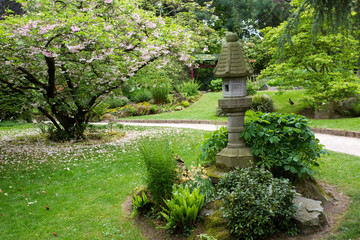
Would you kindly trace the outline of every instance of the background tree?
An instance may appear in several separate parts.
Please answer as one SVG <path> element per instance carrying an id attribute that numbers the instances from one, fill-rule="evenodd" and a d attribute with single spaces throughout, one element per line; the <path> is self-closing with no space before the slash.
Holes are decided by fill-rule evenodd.
<path id="1" fill-rule="evenodd" d="M 334 110 L 334 106 L 357 93 L 359 89 L 358 79 L 355 76 L 358 48 L 358 40 L 350 34 L 346 35 L 340 32 L 332 32 L 322 27 L 316 39 L 313 38 L 312 29 L 313 20 L 316 13 L 314 9 L 309 6 L 300 14 L 301 25 L 290 32 L 291 37 L 289 42 L 286 42 L 282 47 L 282 57 L 280 60 L 274 58 L 272 64 L 266 69 L 261 72 L 262 77 L 269 76 L 276 79 L 277 83 L 284 86 L 302 86 L 306 90 L 308 102 L 316 109 L 326 109 Z M 278 41 L 284 33 L 288 23 L 285 22 L 278 27 L 274 28 L 268 28 L 263 31 L 265 35 L 263 47 L 267 47 L 271 55 L 275 56 L 278 48 Z M 301 7 L 301 1 L 293 1 L 294 6 Z"/>
<path id="2" fill-rule="evenodd" d="M 162 64 L 166 64 L 166 57 L 177 57 L 182 61 L 189 63 L 191 59 L 188 53 L 199 46 L 191 39 L 193 32 L 185 26 L 181 26 L 173 19 L 166 17 L 157 17 L 154 13 L 140 9 L 136 2 L 105 0 L 93 0 L 89 1 L 73 0 L 60 1 L 46 0 L 29 1 L 21 1 L 26 12 L 23 16 L 9 16 L 2 23 L 0 27 L 0 82 L 2 86 L 6 87 L 32 101 L 41 112 L 48 117 L 60 132 L 64 132 L 69 138 L 82 138 L 91 112 L 100 101 L 102 96 L 119 87 L 124 82 L 143 68 L 156 60 L 162 60 Z"/>
<path id="3" fill-rule="evenodd" d="M 4 19 L 6 15 L 16 14 L 20 15 L 23 14 L 23 10 L 20 3 L 15 2 L 17 1 L 11 0 L 0 0 L 0 20 L 2 20 Z"/>
<path id="4" fill-rule="evenodd" d="M 257 34 L 256 30 L 271 26 L 273 27 L 277 26 L 288 18 L 290 14 L 290 8 L 289 1 L 285 0 L 214 0 L 213 5 L 215 8 L 215 14 L 219 19 L 219 25 L 227 29 L 232 32 L 238 32 L 240 36 L 250 37 Z"/>

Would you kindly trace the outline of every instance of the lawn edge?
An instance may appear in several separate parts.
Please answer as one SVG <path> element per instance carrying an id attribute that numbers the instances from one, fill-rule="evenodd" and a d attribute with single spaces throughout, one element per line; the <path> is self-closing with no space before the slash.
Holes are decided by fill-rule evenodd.
<path id="1" fill-rule="evenodd" d="M 118 119 L 114 121 L 121 123 L 121 122 L 128 123 L 162 123 L 193 124 L 206 124 L 223 125 L 227 125 L 227 121 L 206 120 L 190 120 L 168 119 L 155 119 L 151 120 L 145 119 Z M 311 127 L 311 130 L 315 133 L 319 133 L 332 135 L 339 136 L 349 137 L 360 138 L 360 132 L 354 131 L 343 130 L 339 129 L 323 128 Z"/>

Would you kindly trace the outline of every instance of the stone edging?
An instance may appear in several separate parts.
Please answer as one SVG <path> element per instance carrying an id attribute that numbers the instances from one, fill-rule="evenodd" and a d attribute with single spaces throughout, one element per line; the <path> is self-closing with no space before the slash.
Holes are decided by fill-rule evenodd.
<path id="1" fill-rule="evenodd" d="M 123 122 L 144 123 L 172 123 L 177 124 L 175 123 L 182 124 L 208 124 L 223 125 L 227 125 L 227 122 L 223 121 L 200 120 L 170 120 L 172 119 L 166 120 L 161 119 L 157 120 L 153 120 L 133 119 L 117 119 L 116 122 Z M 351 137 L 360 138 L 360 132 L 335 129 L 323 128 L 317 128 L 311 127 L 311 130 L 316 133 L 320 133 L 332 135 L 339 136 Z"/>

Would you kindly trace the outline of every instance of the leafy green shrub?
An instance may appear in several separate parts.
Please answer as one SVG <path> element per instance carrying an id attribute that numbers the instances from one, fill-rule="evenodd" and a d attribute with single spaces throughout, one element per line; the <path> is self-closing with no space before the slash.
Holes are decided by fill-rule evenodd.
<path id="1" fill-rule="evenodd" d="M 210 84 L 210 89 L 215 92 L 221 91 L 222 89 L 222 79 L 215 79 L 211 81 Z"/>
<path id="2" fill-rule="evenodd" d="M 269 113 L 265 114 L 260 112 L 254 113 L 248 111 L 248 116 L 244 131 L 239 136 L 245 138 L 246 142 L 251 148 L 254 155 L 260 158 L 257 164 L 270 170 L 276 176 L 286 177 L 291 179 L 308 177 L 313 175 L 312 166 L 318 166 L 318 158 L 324 153 L 323 146 L 319 144 L 319 140 L 315 138 L 314 134 L 310 129 L 308 125 L 308 120 L 303 116 L 292 114 L 287 114 Z"/>
<path id="3" fill-rule="evenodd" d="M 141 88 L 134 91 L 133 92 L 131 96 L 131 99 L 136 102 L 138 103 L 143 102 L 147 102 L 151 100 L 152 98 L 152 94 L 149 89 L 143 88 Z"/>
<path id="4" fill-rule="evenodd" d="M 169 94 L 170 90 L 170 88 L 168 85 L 164 84 L 155 84 L 151 89 L 152 98 L 156 104 L 167 103 L 168 101 Z"/>
<path id="5" fill-rule="evenodd" d="M 164 138 L 156 139 L 144 138 L 140 143 L 139 149 L 143 159 L 146 167 L 145 178 L 146 186 L 157 207 L 163 204 L 165 199 L 167 199 L 171 197 L 172 186 L 176 180 L 177 176 L 175 169 L 176 169 L 176 162 L 168 139 Z"/>
<path id="6" fill-rule="evenodd" d="M 102 101 L 94 107 L 89 113 L 89 117 L 90 121 L 100 121 L 102 116 L 106 113 L 107 109 L 109 106 L 109 104 L 103 101 Z"/>
<path id="7" fill-rule="evenodd" d="M 231 232 L 239 239 L 257 239 L 264 238 L 278 231 L 286 231 L 290 234 L 296 234 L 296 228 L 291 219 L 296 212 L 296 209 L 293 203 L 295 192 L 292 188 L 290 183 L 285 179 L 279 179 L 273 178 L 272 174 L 267 170 L 256 168 L 248 168 L 246 169 L 238 169 L 225 174 L 217 186 L 219 194 L 224 200 L 223 216 L 227 219 Z"/>
<path id="8" fill-rule="evenodd" d="M 256 91 L 253 85 L 251 84 L 247 84 L 247 95 L 255 95 L 256 93 Z"/>
<path id="9" fill-rule="evenodd" d="M 132 206 L 133 210 L 131 216 L 132 218 L 139 214 L 139 213 L 148 211 L 151 205 L 151 204 L 146 194 L 145 195 L 145 191 L 142 191 L 142 195 L 134 194 L 132 200 Z"/>
<path id="10" fill-rule="evenodd" d="M 226 147 L 228 142 L 228 135 L 227 128 L 225 127 L 221 127 L 220 129 L 213 132 L 204 136 L 205 140 L 201 142 L 198 148 L 200 150 L 199 159 L 202 164 L 212 164 L 215 162 L 216 154 Z"/>
<path id="11" fill-rule="evenodd" d="M 259 111 L 265 113 L 273 112 L 274 110 L 273 102 L 272 98 L 265 94 L 261 95 L 254 95 L 256 96 L 252 97 L 252 101 L 251 110 L 255 111 L 253 112 L 257 112 Z"/>
<path id="12" fill-rule="evenodd" d="M 204 203 L 204 195 L 200 193 L 199 188 L 196 188 L 191 191 L 187 185 L 180 185 L 178 186 L 174 185 L 172 191 L 172 195 L 171 199 L 165 202 L 166 206 L 160 214 L 167 220 L 166 228 L 170 229 L 181 228 L 179 229 L 188 228 L 192 228 L 195 224 L 196 218 Z"/>
<path id="13" fill-rule="evenodd" d="M 182 101 L 181 104 L 186 108 L 190 106 L 190 103 L 187 101 Z"/>
<path id="14" fill-rule="evenodd" d="M 2 91 L 0 91 L 0 121 L 9 120 L 24 120 L 28 122 L 31 122 L 34 114 L 33 113 L 33 108 L 30 103 L 25 97 L 18 93 L 12 93 L 6 92 L 3 86 L 2 87 Z"/>
<path id="15" fill-rule="evenodd" d="M 190 81 L 184 82 L 180 85 L 177 86 L 177 90 L 185 96 L 188 97 L 192 96 L 196 96 L 199 92 L 200 84 L 192 80 Z"/>
<path id="16" fill-rule="evenodd" d="M 56 128 L 54 124 L 50 123 L 44 124 L 42 123 L 37 125 L 42 133 L 47 135 L 47 138 L 52 141 L 58 142 L 62 142 L 67 141 L 74 138 L 74 136 L 70 130 L 70 132 L 64 131 L 66 130 Z"/>
<path id="17" fill-rule="evenodd" d="M 126 99 L 128 98 L 122 98 L 117 96 L 111 95 L 109 95 L 111 96 L 106 99 L 106 103 L 108 104 L 108 108 L 113 108 L 122 107 L 126 105 L 128 101 Z"/>

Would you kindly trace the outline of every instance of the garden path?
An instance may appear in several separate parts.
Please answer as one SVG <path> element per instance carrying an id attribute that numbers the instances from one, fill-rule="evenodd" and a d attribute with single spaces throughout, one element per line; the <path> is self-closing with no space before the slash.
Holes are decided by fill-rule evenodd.
<path id="1" fill-rule="evenodd" d="M 325 147 L 325 149 L 338 152 L 354 155 L 356 156 L 360 156 L 360 138 L 345 137 L 341 136 L 337 136 L 325 134 L 316 133 L 315 135 Z M 150 126 L 170 127 L 185 128 L 213 131 L 219 129 L 222 125 L 206 124 L 194 124 L 172 123 L 142 123 L 122 122 L 122 124 L 127 125 Z"/>

